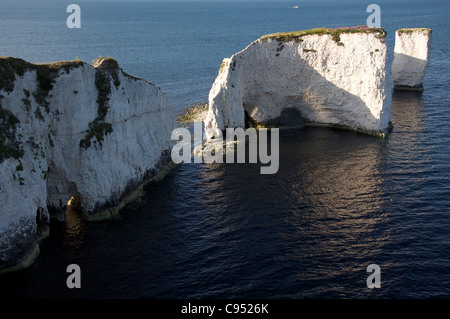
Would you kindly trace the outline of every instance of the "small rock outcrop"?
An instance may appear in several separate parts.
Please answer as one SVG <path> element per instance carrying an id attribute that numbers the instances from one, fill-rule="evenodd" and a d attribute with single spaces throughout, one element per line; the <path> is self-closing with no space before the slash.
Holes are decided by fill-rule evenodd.
<path id="1" fill-rule="evenodd" d="M 0 272 L 6 272 L 26 267 L 39 252 L 38 240 L 47 233 L 51 212 L 61 220 L 67 206 L 76 207 L 81 210 L 83 217 L 89 220 L 107 218 L 117 213 L 120 208 L 137 196 L 144 182 L 157 178 L 171 165 L 170 155 L 171 137 L 176 115 L 168 98 L 158 87 L 143 79 L 131 76 L 124 72 L 115 60 L 110 58 L 100 58 L 92 65 L 79 61 L 62 62 L 47 64 L 32 64 L 16 58 L 0 58 Z"/>
<path id="2" fill-rule="evenodd" d="M 414 28 L 412 29 L 401 29 L 396 31 L 395 39 L 394 58 L 392 69 L 392 75 L 395 89 L 412 90 L 423 91 L 423 82 L 427 67 L 432 37 L 432 30 L 425 28 Z"/>
<path id="3" fill-rule="evenodd" d="M 258 39 L 242 51 L 223 61 L 218 75 L 210 91 L 209 98 L 209 110 L 205 123 L 205 129 L 208 140 L 212 138 L 228 127 L 244 127 L 246 121 L 263 125 L 277 124 L 282 112 L 287 109 L 295 109 L 307 123 L 337 126 L 375 134 L 384 134 L 389 128 L 392 82 L 390 71 L 387 67 L 388 57 L 384 30 L 379 28 L 360 27 L 329 29 L 322 28 L 295 32 L 271 34 Z"/>

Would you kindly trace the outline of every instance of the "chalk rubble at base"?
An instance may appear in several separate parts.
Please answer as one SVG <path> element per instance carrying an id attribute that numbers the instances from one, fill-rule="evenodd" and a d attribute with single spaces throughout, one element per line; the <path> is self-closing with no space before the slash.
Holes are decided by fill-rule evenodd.
<path id="1" fill-rule="evenodd" d="M 423 82 L 425 75 L 431 47 L 432 33 L 432 29 L 422 28 L 414 28 L 412 29 L 401 29 L 396 31 L 395 38 L 394 59 L 392 69 L 393 80 L 395 89 L 413 90 L 422 91 L 423 89 Z"/>
<path id="2" fill-rule="evenodd" d="M 41 227 L 49 224 L 50 212 L 63 219 L 67 203 L 73 197 L 78 197 L 83 217 L 89 220 L 109 218 L 128 202 L 139 196 L 143 183 L 160 178 L 173 164 L 170 159 L 171 137 L 176 115 L 168 98 L 160 89 L 148 81 L 127 75 L 112 58 L 96 60 L 95 66 L 79 61 L 37 65 L 13 58 L 0 58 L 0 126 L 1 130 L 0 171 L 0 272 L 12 271 L 28 266 L 40 250 L 36 243 L 49 232 L 40 232 Z"/>

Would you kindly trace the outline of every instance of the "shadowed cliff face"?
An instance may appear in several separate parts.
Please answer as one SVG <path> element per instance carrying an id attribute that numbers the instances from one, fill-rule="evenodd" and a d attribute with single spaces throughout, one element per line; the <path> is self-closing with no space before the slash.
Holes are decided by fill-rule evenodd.
<path id="1" fill-rule="evenodd" d="M 277 123 L 279 127 L 290 128 L 300 128 L 305 126 L 305 122 L 301 113 L 297 108 L 285 108 L 281 113 L 279 118 L 277 119 Z"/>
<path id="2" fill-rule="evenodd" d="M 392 76 L 395 89 L 404 90 L 410 90 L 423 91 L 423 81 L 425 77 L 426 71 L 428 64 L 428 60 L 420 59 L 414 57 L 409 55 L 394 52 L 394 57 L 392 71 Z"/>
<path id="3" fill-rule="evenodd" d="M 270 76 L 258 76 L 258 84 L 249 80 L 244 81 L 244 88 L 243 102 L 244 110 L 257 122 L 267 124 L 278 124 L 282 114 L 296 109 L 304 121 L 311 124 L 326 124 L 362 130 L 368 128 L 362 126 L 362 122 L 375 131 L 379 123 L 380 119 L 374 115 L 359 96 L 352 94 L 329 81 L 312 67 L 305 63 L 301 68 L 296 78 L 288 82 L 278 80 Z M 289 62 L 284 59 L 276 60 L 269 64 L 278 69 L 280 77 L 284 74 L 289 72 Z M 269 63 L 267 60 L 260 63 Z M 292 112 L 290 116 L 296 116 Z"/>
<path id="4" fill-rule="evenodd" d="M 297 109 L 306 122 L 336 126 L 373 133 L 383 133 L 388 129 L 392 86 L 390 72 L 387 68 L 387 48 L 384 40 L 373 34 L 341 34 L 338 42 L 330 35 L 308 35 L 299 40 L 284 41 L 268 38 L 263 38 L 253 43 L 230 59 L 225 59 L 218 76 L 210 92 L 210 109 L 206 122 L 206 130 L 209 137 L 226 127 L 243 126 L 245 112 L 255 121 L 263 125 L 276 123 L 284 109 Z"/>

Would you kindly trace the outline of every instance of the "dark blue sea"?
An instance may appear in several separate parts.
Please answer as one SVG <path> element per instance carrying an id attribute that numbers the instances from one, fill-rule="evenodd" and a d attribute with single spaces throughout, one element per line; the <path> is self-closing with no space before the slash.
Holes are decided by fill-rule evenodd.
<path id="1" fill-rule="evenodd" d="M 450 298 L 450 99 L 449 95 L 450 55 L 449 29 L 450 3 L 446 0 L 413 1 L 399 0 L 376 0 L 381 8 L 381 25 L 388 33 L 388 45 L 392 57 L 395 30 L 404 27 L 427 27 L 433 29 L 432 51 L 423 93 L 394 92 L 391 119 L 395 128 L 386 140 L 338 129 L 310 127 L 280 131 L 280 169 L 276 175 L 260 175 L 260 164 L 184 164 L 159 183 L 147 186 L 141 202 L 128 205 L 116 219 L 102 222 L 85 222 L 75 214 L 69 214 L 65 223 L 52 222 L 50 236 L 42 243 L 40 256 L 29 269 L 0 277 L 0 297 L 11 298 L 296 298 Z M 100 56 L 114 56 L 126 72 L 152 81 L 167 93 L 178 110 L 198 102 L 205 102 L 222 60 L 241 50 L 264 34 L 313 28 L 364 25 L 369 14 L 365 8 L 374 1 L 227 1 L 181 2 L 72 0 L 68 1 L 0 0 L 0 56 L 14 56 L 33 62 L 80 59 L 89 62 Z M 66 285 L 66 266 L 77 263 L 82 269 L 82 289 L 69 290 Z M 73 2 L 81 6 L 81 29 L 68 29 L 66 7 Z M 381 267 L 381 289 L 368 289 L 366 267 L 375 263 Z"/>

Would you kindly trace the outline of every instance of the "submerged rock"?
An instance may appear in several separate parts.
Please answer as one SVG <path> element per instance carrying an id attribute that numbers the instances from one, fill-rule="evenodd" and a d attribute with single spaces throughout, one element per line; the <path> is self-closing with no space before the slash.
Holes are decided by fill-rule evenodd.
<path id="1" fill-rule="evenodd" d="M 0 58 L 0 273 L 27 266 L 38 252 L 38 238 L 46 235 L 49 221 L 49 213 L 53 212 L 59 219 L 63 219 L 67 205 L 80 210 L 84 218 L 90 220 L 112 217 L 123 206 L 138 195 L 144 182 L 157 178 L 171 165 L 169 150 L 172 144 L 170 137 L 175 124 L 175 112 L 167 96 L 152 83 L 126 74 L 112 58 L 100 58 L 92 65 L 80 61 L 62 62 L 47 64 L 31 64 L 16 58 Z"/>
<path id="2" fill-rule="evenodd" d="M 395 40 L 394 59 L 392 69 L 393 80 L 395 89 L 413 90 L 422 91 L 423 89 L 423 80 L 426 72 L 431 44 L 432 36 L 432 30 L 425 28 L 414 28 L 412 29 L 401 29 L 396 31 Z"/>
<path id="3" fill-rule="evenodd" d="M 323 124 L 343 127 L 375 134 L 384 134 L 389 128 L 392 83 L 390 71 L 387 67 L 388 59 L 384 30 L 378 28 L 358 27 L 328 29 L 322 28 L 295 32 L 271 34 L 258 39 L 242 51 L 223 61 L 218 75 L 210 91 L 209 98 L 209 111 L 205 122 L 207 139 L 211 139 L 227 127 L 243 127 L 248 120 L 261 125 L 272 125 L 276 123 L 285 109 L 298 110 L 298 114 L 309 124 Z"/>

